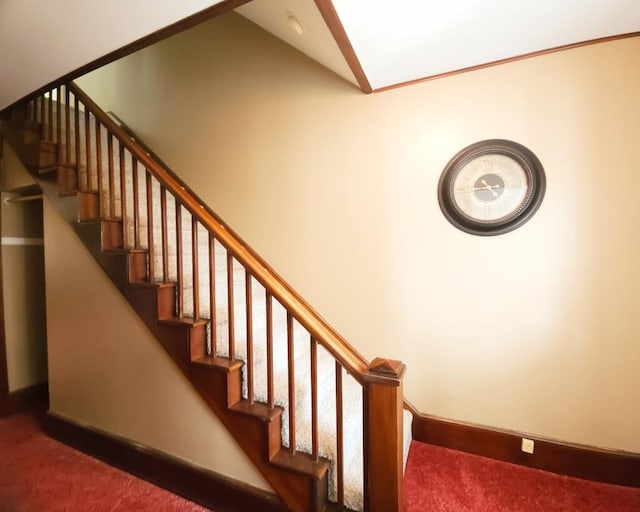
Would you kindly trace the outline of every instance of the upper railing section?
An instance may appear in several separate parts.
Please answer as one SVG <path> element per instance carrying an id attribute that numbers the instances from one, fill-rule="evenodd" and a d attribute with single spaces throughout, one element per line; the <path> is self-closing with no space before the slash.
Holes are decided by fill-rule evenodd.
<path id="1" fill-rule="evenodd" d="M 172 172 L 162 167 L 122 128 L 73 82 L 67 86 L 105 128 L 118 138 L 130 153 L 155 176 L 160 183 L 175 196 L 181 205 L 185 208 L 230 251 L 233 255 L 309 332 L 314 338 L 332 354 L 351 375 L 362 383 L 362 376 L 368 372 L 368 362 L 341 336 L 259 256 L 236 234 Z"/>

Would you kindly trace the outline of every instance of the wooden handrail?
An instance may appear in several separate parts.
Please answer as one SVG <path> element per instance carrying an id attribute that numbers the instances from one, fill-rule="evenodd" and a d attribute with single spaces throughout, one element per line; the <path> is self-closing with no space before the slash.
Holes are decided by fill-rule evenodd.
<path id="1" fill-rule="evenodd" d="M 197 218 L 199 222 L 221 242 L 232 254 L 296 319 L 311 335 L 319 343 L 332 354 L 335 359 L 360 383 L 364 383 L 364 376 L 368 370 L 368 362 L 342 337 L 261 258 L 251 249 L 214 213 L 201 200 L 196 200 L 195 195 L 173 173 L 159 165 L 142 147 L 136 140 L 113 120 L 85 93 L 72 81 L 67 86 L 73 93 L 113 135 L 117 137 L 131 154 L 171 192 L 179 203 Z"/>

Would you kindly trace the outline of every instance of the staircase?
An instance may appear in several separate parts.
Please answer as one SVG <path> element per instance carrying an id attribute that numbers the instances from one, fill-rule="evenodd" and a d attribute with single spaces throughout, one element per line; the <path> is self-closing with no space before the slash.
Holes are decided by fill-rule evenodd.
<path id="1" fill-rule="evenodd" d="M 402 380 L 404 364 L 379 358 L 369 364 L 319 317 L 280 277 L 169 171 L 159 164 L 148 152 L 74 84 L 62 84 L 14 108 L 2 124 L 5 137 L 47 196 L 175 362 L 290 510 L 316 512 L 333 509 L 393 512 L 402 508 L 403 442 Z M 305 376 L 300 378 L 300 365 L 305 365 Z M 319 402 L 323 408 L 322 419 L 318 413 Z"/>

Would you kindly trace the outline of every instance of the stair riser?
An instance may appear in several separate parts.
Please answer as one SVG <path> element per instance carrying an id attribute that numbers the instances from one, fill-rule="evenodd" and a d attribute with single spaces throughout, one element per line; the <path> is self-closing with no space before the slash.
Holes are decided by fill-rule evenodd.
<path id="1" fill-rule="evenodd" d="M 130 284 L 125 289 L 125 295 L 131 304 L 145 321 L 150 328 L 156 328 L 160 319 L 173 317 L 175 313 L 175 286 L 169 286 L 158 287 L 154 286 L 142 286 Z"/>
<path id="2" fill-rule="evenodd" d="M 134 252 L 128 254 L 128 263 L 127 261 L 129 280 L 130 283 L 142 283 L 148 281 L 148 256 L 146 252 Z"/>
<path id="3" fill-rule="evenodd" d="M 78 190 L 78 186 L 77 173 L 75 167 L 61 166 L 61 165 L 57 167 L 57 179 L 59 194 L 61 196 L 68 196 L 76 194 Z M 83 206 L 80 202 L 80 215 L 82 216 Z M 92 217 L 84 217 L 87 218 L 98 218 L 97 213 Z"/>
<path id="4" fill-rule="evenodd" d="M 101 223 L 101 244 L 102 250 L 120 249 L 123 248 L 123 243 L 122 222 L 119 220 L 103 220 Z"/>
<path id="5" fill-rule="evenodd" d="M 208 403 L 215 404 L 217 408 L 227 409 L 236 404 L 241 400 L 241 395 L 240 391 L 242 386 L 241 373 L 240 369 L 236 370 L 226 371 L 215 368 L 202 368 L 195 366 L 189 366 L 188 374 L 197 384 L 196 386 Z"/>
<path id="6" fill-rule="evenodd" d="M 78 203 L 78 220 L 81 222 L 91 220 L 98 220 L 100 216 L 98 200 L 98 196 L 97 193 L 91 192 L 86 192 L 82 191 L 77 193 Z M 75 178 L 75 169 L 72 169 L 75 181 L 73 185 L 77 188 L 77 178 Z M 60 173 L 59 175 L 59 182 L 60 180 Z"/>
<path id="7" fill-rule="evenodd" d="M 206 333 L 205 326 L 201 325 L 196 327 L 157 325 L 154 330 L 159 340 L 165 348 L 172 356 L 181 367 L 189 368 L 189 364 L 191 360 L 191 348 L 192 344 L 199 344 L 204 342 L 202 340 L 206 338 Z"/>
<path id="8" fill-rule="evenodd" d="M 43 141 L 39 141 L 39 142 L 29 146 L 25 146 L 21 156 L 25 165 L 30 171 L 35 173 L 44 168 L 54 167 L 57 166 L 57 144 Z"/>
<path id="9" fill-rule="evenodd" d="M 25 113 L 18 108 L 13 108 L 10 114 L 10 119 L 7 121 L 3 121 L 3 130 L 9 139 L 13 142 L 12 145 L 27 146 L 40 142 L 41 138 L 41 128 L 40 124 L 25 119 Z"/>

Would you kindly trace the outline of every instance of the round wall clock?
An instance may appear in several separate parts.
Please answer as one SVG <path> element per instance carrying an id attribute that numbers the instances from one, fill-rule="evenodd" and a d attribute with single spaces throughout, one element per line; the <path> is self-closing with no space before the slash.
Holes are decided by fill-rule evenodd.
<path id="1" fill-rule="evenodd" d="M 446 166 L 440 178 L 438 189 L 438 197 L 441 209 L 446 217 L 453 225 L 466 232 L 478 235 L 487 236 L 505 233 L 515 229 L 530 219 L 540 205 L 544 196 L 546 181 L 543 167 L 537 157 L 527 148 L 515 142 L 499 139 L 492 139 L 475 143 L 465 148 L 453 157 Z"/>

